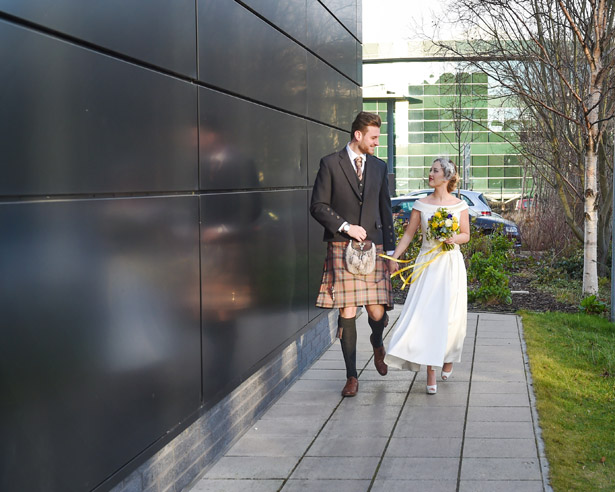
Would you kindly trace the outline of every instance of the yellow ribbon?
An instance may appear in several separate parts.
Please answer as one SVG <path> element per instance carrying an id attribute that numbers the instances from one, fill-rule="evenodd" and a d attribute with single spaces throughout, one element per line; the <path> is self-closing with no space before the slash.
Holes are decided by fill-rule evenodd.
<path id="1" fill-rule="evenodd" d="M 407 285 L 411 285 L 415 281 L 416 281 L 424 270 L 439 257 L 447 252 L 446 250 L 442 250 L 438 254 L 428 261 L 419 263 L 414 263 L 396 271 L 395 273 L 391 274 L 391 278 L 399 275 L 403 283 L 401 289 L 403 290 Z M 380 257 L 394 261 L 398 263 L 409 263 L 414 260 L 402 260 L 394 258 L 385 254 L 379 254 Z M 443 243 L 440 243 L 424 254 L 428 255 L 443 247 Z M 415 269 L 405 279 L 402 273 L 404 272 L 411 269 Z"/>

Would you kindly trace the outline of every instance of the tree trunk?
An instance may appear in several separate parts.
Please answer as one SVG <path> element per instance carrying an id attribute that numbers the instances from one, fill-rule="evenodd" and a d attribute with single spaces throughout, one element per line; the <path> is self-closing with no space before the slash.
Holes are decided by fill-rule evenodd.
<path id="1" fill-rule="evenodd" d="M 583 284 L 583 293 L 586 295 L 594 295 L 598 293 L 597 256 L 598 222 L 598 216 L 596 206 L 597 172 L 597 154 L 595 150 L 594 142 L 590 135 L 588 139 L 585 162 L 585 187 L 584 216 L 584 261 Z"/>

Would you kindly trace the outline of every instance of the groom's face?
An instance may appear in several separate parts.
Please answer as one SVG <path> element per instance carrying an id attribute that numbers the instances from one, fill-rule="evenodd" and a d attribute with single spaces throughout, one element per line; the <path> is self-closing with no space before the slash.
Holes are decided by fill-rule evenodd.
<path id="1" fill-rule="evenodd" d="M 368 126 L 365 133 L 358 131 L 355 132 L 355 138 L 356 138 L 359 150 L 364 154 L 373 155 L 377 146 L 379 145 L 380 128 L 376 126 Z"/>

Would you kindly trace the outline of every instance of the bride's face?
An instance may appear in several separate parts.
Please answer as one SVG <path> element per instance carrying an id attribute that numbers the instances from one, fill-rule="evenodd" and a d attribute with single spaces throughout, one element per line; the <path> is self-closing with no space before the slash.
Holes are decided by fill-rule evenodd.
<path id="1" fill-rule="evenodd" d="M 436 188 L 440 186 L 445 185 L 446 187 L 447 181 L 444 176 L 444 172 L 440 163 L 441 162 L 437 161 L 433 163 L 429 173 L 429 187 Z"/>

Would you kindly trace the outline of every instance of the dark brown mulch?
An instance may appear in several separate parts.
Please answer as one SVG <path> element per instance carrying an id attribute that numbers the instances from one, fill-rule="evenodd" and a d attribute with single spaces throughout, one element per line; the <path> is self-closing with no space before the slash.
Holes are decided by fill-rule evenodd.
<path id="1" fill-rule="evenodd" d="M 487 305 L 480 303 L 468 303 L 468 311 L 482 311 L 508 313 L 512 313 L 523 310 L 542 312 L 550 311 L 571 312 L 578 312 L 578 306 L 559 302 L 555 299 L 553 295 L 540 291 L 530 285 L 531 279 L 516 276 L 513 274 L 510 278 L 509 286 L 512 291 L 525 291 L 529 293 L 512 293 L 512 304 L 499 304 Z M 394 287 L 394 298 L 395 304 L 403 304 L 405 300 L 407 289 L 403 291 Z M 471 284 L 467 288 L 472 289 Z"/>

